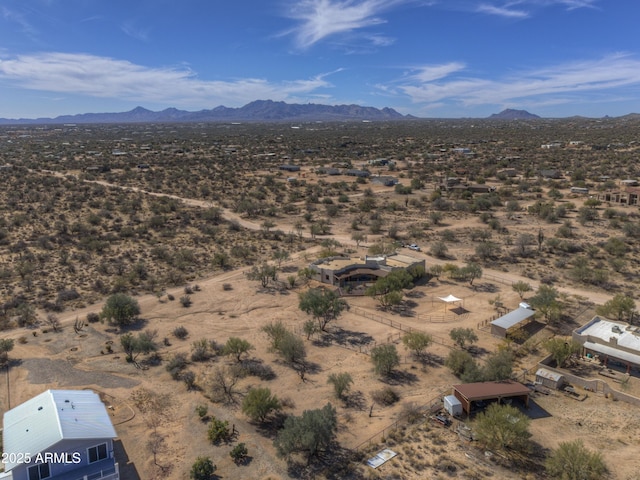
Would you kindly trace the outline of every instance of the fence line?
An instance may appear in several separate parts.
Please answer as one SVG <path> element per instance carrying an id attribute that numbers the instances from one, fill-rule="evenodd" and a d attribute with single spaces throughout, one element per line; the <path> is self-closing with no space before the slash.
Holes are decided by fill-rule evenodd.
<path id="1" fill-rule="evenodd" d="M 403 324 L 393 319 L 388 318 L 360 308 L 361 307 L 352 306 L 349 310 L 358 315 L 370 319 L 407 333 L 416 332 L 421 332 L 426 333 L 423 331 Z M 433 342 L 450 347 L 451 343 L 440 337 L 429 334 L 432 338 Z M 398 338 L 400 338 L 400 334 L 398 334 Z"/>
<path id="2" fill-rule="evenodd" d="M 380 440 L 387 437 L 387 433 L 396 430 L 400 427 L 410 424 L 419 425 L 427 421 L 429 416 L 435 413 L 441 409 L 443 405 L 443 398 L 446 393 L 444 390 L 436 396 L 430 399 L 428 403 L 418 407 L 417 409 L 422 418 L 417 423 L 415 420 L 415 412 L 408 413 L 401 417 L 392 424 L 386 427 L 373 435 L 353 448 L 355 452 L 374 443 L 380 443 Z"/>

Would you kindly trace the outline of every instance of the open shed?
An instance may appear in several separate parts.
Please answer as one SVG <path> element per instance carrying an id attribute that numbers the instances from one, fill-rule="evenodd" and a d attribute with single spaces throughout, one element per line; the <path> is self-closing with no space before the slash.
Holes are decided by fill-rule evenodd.
<path id="1" fill-rule="evenodd" d="M 527 323 L 529 319 L 535 315 L 535 311 L 528 308 L 520 307 L 491 322 L 491 334 L 504 338 L 508 335 L 509 331 L 521 326 Z"/>
<path id="2" fill-rule="evenodd" d="M 466 384 L 454 385 L 452 394 L 461 402 L 463 410 L 468 414 L 472 411 L 474 402 L 485 401 L 502 401 L 506 399 L 515 398 L 520 399 L 527 408 L 530 393 L 530 389 L 520 383 L 509 380 L 505 381 L 479 382 Z"/>

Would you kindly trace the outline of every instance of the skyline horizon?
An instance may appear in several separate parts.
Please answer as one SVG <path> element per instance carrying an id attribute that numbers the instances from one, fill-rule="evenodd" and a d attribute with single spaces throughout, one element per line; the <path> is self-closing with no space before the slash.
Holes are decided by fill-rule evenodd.
<path id="1" fill-rule="evenodd" d="M 353 104 L 392 109 L 422 118 L 483 118 L 508 108 L 533 111 L 544 118 L 621 116 L 640 109 L 640 39 L 634 33 L 640 4 L 608 4 L 602 0 L 281 0 L 272 3 L 247 0 L 221 4 L 198 0 L 139 0 L 100 2 L 81 0 L 3 0 L 0 11 L 0 118 L 50 118 L 82 112 L 129 111 L 138 104 L 155 111 L 171 108 L 191 110 L 224 105 L 235 109 L 261 97 L 290 103 Z"/>

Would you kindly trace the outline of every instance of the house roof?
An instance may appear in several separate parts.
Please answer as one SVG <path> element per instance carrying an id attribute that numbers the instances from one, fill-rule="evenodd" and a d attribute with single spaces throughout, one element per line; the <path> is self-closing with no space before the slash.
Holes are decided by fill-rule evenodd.
<path id="1" fill-rule="evenodd" d="M 529 388 L 517 382 L 511 381 L 495 381 L 493 382 L 482 382 L 453 385 L 454 390 L 458 391 L 464 398 L 470 401 L 503 397 L 521 396 L 530 394 Z"/>
<path id="2" fill-rule="evenodd" d="M 4 453 L 28 452 L 34 454 L 45 451 L 62 440 L 73 440 L 114 438 L 117 436 L 105 407 L 97 394 L 89 390 L 48 390 L 4 413 L 4 428 L 3 433 Z M 5 465 L 5 471 L 9 471 L 19 464 L 8 461 Z M 13 456 L 7 456 L 9 461 Z"/>
<path id="3" fill-rule="evenodd" d="M 518 309 L 514 310 L 491 322 L 491 324 L 505 329 L 506 330 L 535 315 L 535 311 L 527 308 L 519 307 Z"/>
<path id="4" fill-rule="evenodd" d="M 576 330 L 577 334 L 584 337 L 592 337 L 587 339 L 587 342 L 596 338 L 603 342 L 610 343 L 614 338 L 617 345 L 636 353 L 636 356 L 640 355 L 640 328 L 621 322 L 610 321 L 596 315 L 590 322 Z"/>

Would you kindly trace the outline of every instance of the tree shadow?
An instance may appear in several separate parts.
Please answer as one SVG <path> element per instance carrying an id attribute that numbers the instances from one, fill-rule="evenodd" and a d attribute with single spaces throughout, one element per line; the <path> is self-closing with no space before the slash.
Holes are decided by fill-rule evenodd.
<path id="1" fill-rule="evenodd" d="M 326 333 L 322 336 L 329 341 L 329 344 L 334 343 L 341 345 L 346 345 L 354 347 L 364 346 L 374 342 L 374 338 L 370 335 L 362 332 L 356 332 L 340 328 L 336 328 L 329 332 L 324 332 Z"/>
<path id="2" fill-rule="evenodd" d="M 361 391 L 355 391 L 346 396 L 344 400 L 344 404 L 345 408 L 353 409 L 361 411 L 365 410 L 366 404 L 366 399 L 364 395 Z"/>
<path id="3" fill-rule="evenodd" d="M 388 375 L 381 380 L 385 383 L 389 385 L 413 385 L 418 381 L 418 377 L 414 374 L 406 371 L 394 370 Z"/>
<path id="4" fill-rule="evenodd" d="M 472 286 L 473 290 L 477 292 L 488 293 L 495 293 L 501 290 L 500 289 L 497 285 L 487 282 L 485 283 L 477 283 L 473 285 Z"/>

